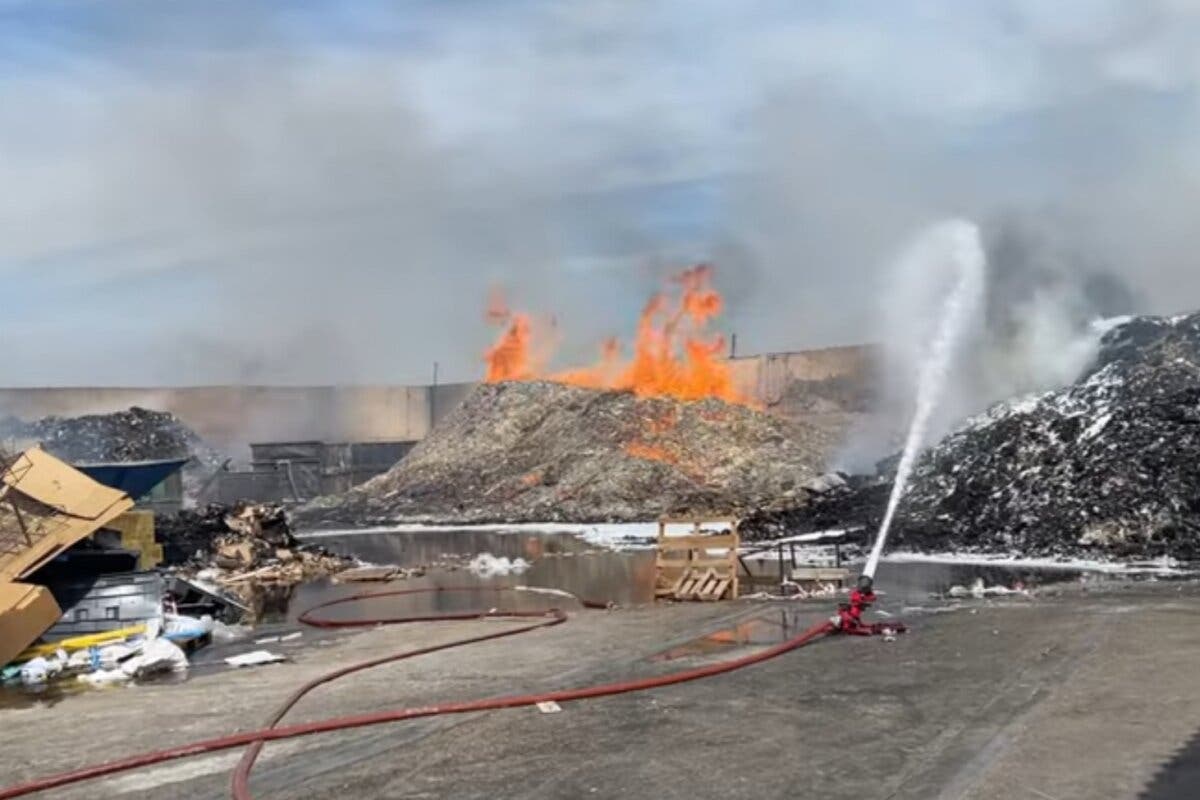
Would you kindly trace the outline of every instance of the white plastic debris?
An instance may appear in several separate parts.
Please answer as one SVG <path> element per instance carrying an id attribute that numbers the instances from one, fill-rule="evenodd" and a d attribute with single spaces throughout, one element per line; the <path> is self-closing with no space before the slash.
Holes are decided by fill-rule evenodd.
<path id="1" fill-rule="evenodd" d="M 123 682 L 131 680 L 131 676 L 120 669 L 105 670 L 101 669 L 88 673 L 82 674 L 77 677 L 78 681 L 94 686 L 110 685 L 116 683 Z"/>
<path id="2" fill-rule="evenodd" d="M 45 684 L 50 678 L 62 671 L 63 663 L 56 658 L 49 659 L 42 657 L 37 657 L 27 662 L 21 667 L 20 674 L 23 685 L 34 686 Z"/>
<path id="3" fill-rule="evenodd" d="M 562 711 L 561 705 L 554 701 L 544 701 L 536 704 L 536 706 L 541 713 L 546 714 L 558 713 Z"/>
<path id="4" fill-rule="evenodd" d="M 483 577 L 502 576 L 512 574 L 521 574 L 530 567 L 530 563 L 521 558 L 511 559 L 504 557 L 497 557 L 489 553 L 480 553 L 468 565 L 468 569 L 474 574 Z"/>
<path id="5" fill-rule="evenodd" d="M 954 598 L 962 598 L 971 597 L 977 599 L 996 596 L 1025 595 L 1030 593 L 1022 585 L 1018 588 L 1010 588 L 999 585 L 986 587 L 982 578 L 977 578 L 970 587 L 955 585 L 947 592 L 948 596 Z"/>
<path id="6" fill-rule="evenodd" d="M 120 670 L 129 676 L 139 678 L 154 674 L 166 672 L 182 672 L 188 669 L 187 655 L 175 643 L 163 638 L 157 638 L 144 643 L 140 653 L 123 661 L 120 666 Z"/>
<path id="7" fill-rule="evenodd" d="M 212 635 L 213 640 L 219 642 L 230 642 L 239 640 L 245 638 L 249 635 L 251 630 L 248 626 L 240 625 L 228 625 L 219 621 L 215 621 L 213 626 Z"/>
<path id="8" fill-rule="evenodd" d="M 174 641 L 197 639 L 213 633 L 215 625 L 213 618 L 209 615 L 205 615 L 199 618 L 183 615 L 169 614 L 164 617 L 161 635 Z"/>
<path id="9" fill-rule="evenodd" d="M 228 657 L 224 659 L 227 664 L 234 667 L 241 667 L 256 666 L 266 664 L 282 662 L 286 660 L 287 657 L 264 650 L 259 650 L 235 656 Z"/>

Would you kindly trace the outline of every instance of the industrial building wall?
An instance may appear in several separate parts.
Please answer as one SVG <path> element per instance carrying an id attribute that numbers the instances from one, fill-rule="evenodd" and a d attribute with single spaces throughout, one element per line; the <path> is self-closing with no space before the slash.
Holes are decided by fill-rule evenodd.
<path id="1" fill-rule="evenodd" d="M 813 350 L 764 354 L 733 359 L 734 379 L 740 391 L 765 407 L 774 408 L 779 404 L 789 387 L 797 382 L 811 384 L 840 378 L 857 385 L 864 395 L 870 394 L 874 378 L 879 349 L 866 345 L 833 347 Z"/>
<path id="2" fill-rule="evenodd" d="M 0 413 L 31 419 L 53 414 L 64 416 L 115 412 L 135 405 L 173 413 L 215 447 L 232 450 L 245 447 L 249 442 L 318 440 L 328 442 L 397 441 L 423 439 L 433 422 L 452 411 L 474 386 L 470 382 L 429 386 L 271 387 L 261 386 L 223 386 L 168 388 L 66 387 L 0 389 Z M 735 381 L 743 391 L 769 408 L 773 406 L 792 381 L 821 381 L 837 377 L 868 380 L 874 349 L 865 345 L 734 358 Z"/>

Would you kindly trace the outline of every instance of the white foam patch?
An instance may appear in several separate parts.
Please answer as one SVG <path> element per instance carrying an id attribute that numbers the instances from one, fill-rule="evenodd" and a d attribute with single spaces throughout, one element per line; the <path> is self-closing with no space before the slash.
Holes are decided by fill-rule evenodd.
<path id="1" fill-rule="evenodd" d="M 1022 568 L 1074 570 L 1109 574 L 1152 575 L 1190 575 L 1197 571 L 1181 567 L 1173 558 L 1142 562 L 1117 562 L 1087 559 L 1031 558 L 1017 555 L 965 553 L 917 553 L 893 552 L 883 556 L 882 561 L 890 563 L 930 563 L 980 565 L 998 565 Z"/>

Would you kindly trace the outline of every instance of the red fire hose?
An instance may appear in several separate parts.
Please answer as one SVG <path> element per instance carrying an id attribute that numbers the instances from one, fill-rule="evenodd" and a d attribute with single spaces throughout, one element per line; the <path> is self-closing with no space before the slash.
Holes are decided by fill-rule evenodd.
<path id="1" fill-rule="evenodd" d="M 316 606 L 301 615 L 300 620 L 308 625 L 327 628 L 355 627 L 430 621 L 477 619 L 488 617 L 517 618 L 544 617 L 541 621 L 525 626 L 389 655 L 339 669 L 314 679 L 298 689 L 277 709 L 264 729 L 212 738 L 53 775 L 1 789 L 0 800 L 5 800 L 173 760 L 240 747 L 249 746 L 233 775 L 232 790 L 236 800 L 249 800 L 248 777 L 256 759 L 266 742 L 417 718 L 528 706 L 543 702 L 564 702 L 634 692 L 701 679 L 751 666 L 796 649 L 834 630 L 831 622 L 823 622 L 790 639 L 757 653 L 700 667 L 652 677 L 534 694 L 512 695 L 438 705 L 389 710 L 278 727 L 280 720 L 303 696 L 316 687 L 346 675 L 372 667 L 454 647 L 520 634 L 566 621 L 567 615 L 557 608 L 546 612 L 510 611 L 466 612 L 424 616 L 395 617 L 360 620 L 332 620 L 315 617 L 313 612 L 333 605 L 383 597 L 428 592 L 480 591 L 477 586 L 469 588 L 413 589 L 356 595 Z"/>

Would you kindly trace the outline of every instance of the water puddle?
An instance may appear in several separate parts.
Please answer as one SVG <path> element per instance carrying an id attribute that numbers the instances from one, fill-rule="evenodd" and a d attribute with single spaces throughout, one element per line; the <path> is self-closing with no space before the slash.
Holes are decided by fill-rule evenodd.
<path id="1" fill-rule="evenodd" d="M 321 545 L 337 553 L 378 564 L 392 564 L 408 569 L 424 569 L 423 576 L 380 583 L 344 583 L 321 581 L 298 586 L 289 598 L 281 617 L 293 623 L 302 612 L 313 605 L 358 594 L 410 589 L 447 589 L 451 590 L 365 600 L 329 608 L 329 618 L 339 618 L 430 615 L 497 608 L 526 611 L 581 608 L 580 601 L 626 606 L 650 603 L 654 598 L 654 552 L 598 550 L 574 534 L 462 530 L 438 530 L 400 533 L 374 532 L 321 537 Z M 512 562 L 519 559 L 529 565 L 507 574 L 479 575 L 467 568 L 468 561 L 483 553 Z M 534 592 L 501 590 L 517 586 L 532 587 L 567 593 L 577 599 Z"/>
<path id="2" fill-rule="evenodd" d="M 664 651 L 651 657 L 652 661 L 670 661 L 683 658 L 719 655 L 729 651 L 752 646 L 770 646 L 784 641 L 800 632 L 795 615 L 784 609 L 780 609 L 773 612 L 746 620 L 730 627 L 718 630 Z"/>

